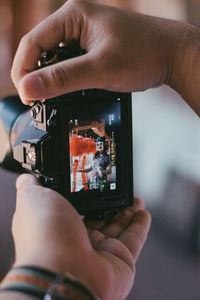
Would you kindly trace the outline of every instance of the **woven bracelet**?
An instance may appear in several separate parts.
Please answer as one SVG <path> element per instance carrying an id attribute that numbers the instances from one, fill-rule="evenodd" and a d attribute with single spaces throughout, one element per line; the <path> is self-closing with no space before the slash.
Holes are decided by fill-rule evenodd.
<path id="1" fill-rule="evenodd" d="M 23 293 L 37 297 L 38 299 L 51 300 L 98 300 L 88 289 L 79 282 L 73 279 L 60 274 L 55 273 L 43 268 L 32 266 L 23 266 L 14 268 L 8 273 L 1 283 L 0 287 L 0 291 L 13 291 Z"/>

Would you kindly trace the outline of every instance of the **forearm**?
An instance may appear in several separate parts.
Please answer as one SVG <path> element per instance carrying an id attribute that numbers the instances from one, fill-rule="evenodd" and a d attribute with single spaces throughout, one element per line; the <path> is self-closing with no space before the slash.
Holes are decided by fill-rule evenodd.
<path id="1" fill-rule="evenodd" d="M 38 298 L 28 295 L 23 294 L 18 292 L 4 291 L 6 292 L 1 292 L 0 295 L 0 300 L 38 300 Z"/>
<path id="2" fill-rule="evenodd" d="M 185 24 L 180 31 L 180 35 L 179 40 L 180 41 L 179 46 L 175 54 L 174 58 L 172 62 L 172 68 L 168 83 L 171 87 L 177 91 L 194 111 L 200 116 L 200 29 L 194 26 L 187 24 Z"/>
<path id="3" fill-rule="evenodd" d="M 152 78 L 157 79 L 157 84 L 154 80 L 154 86 L 157 86 L 163 83 L 167 84 L 179 93 L 192 109 L 200 116 L 200 63 L 200 30 L 198 27 L 185 23 L 159 18 L 149 17 L 152 32 L 156 35 L 152 39 L 158 39 L 157 47 L 155 44 L 151 48 L 151 41 L 149 44 L 149 49 L 145 53 L 151 52 L 149 64 L 146 68 L 147 72 L 150 70 L 151 62 L 154 62 L 154 67 L 152 67 Z M 157 57 L 157 66 L 152 57 L 153 52 Z M 156 71 L 158 66 L 158 72 L 159 76 L 158 77 Z M 150 80 L 148 83 L 150 88 Z"/>
<path id="4" fill-rule="evenodd" d="M 42 267 L 38 265 L 30 264 L 31 265 L 21 264 L 23 265 L 14 267 L 10 270 L 2 281 L 0 285 L 0 299 L 12 299 L 16 300 L 20 299 L 24 300 L 29 299 L 43 299 L 51 295 L 55 300 L 62 299 L 71 299 L 94 300 L 93 294 L 90 291 L 85 284 L 78 280 L 75 276 L 70 273 L 62 272 L 56 272 L 51 269 Z M 80 273 L 83 273 L 82 269 Z"/>
<path id="5" fill-rule="evenodd" d="M 84 169 L 80 170 L 80 172 L 87 173 L 91 171 L 93 169 L 91 168 L 86 168 L 88 169 Z"/>
<path id="6" fill-rule="evenodd" d="M 101 170 L 103 175 L 111 174 L 112 169 L 111 168 L 110 166 L 109 168 L 105 170 Z"/>

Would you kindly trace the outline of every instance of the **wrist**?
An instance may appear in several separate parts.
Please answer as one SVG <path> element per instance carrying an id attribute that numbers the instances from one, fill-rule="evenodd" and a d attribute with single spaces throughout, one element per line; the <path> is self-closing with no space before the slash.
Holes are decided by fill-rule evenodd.
<path id="1" fill-rule="evenodd" d="M 68 299 L 94 300 L 96 299 L 88 289 L 78 281 L 69 277 L 65 275 L 56 273 L 40 267 L 36 267 L 31 265 L 27 266 L 16 267 L 10 270 L 6 276 L 1 283 L 0 290 L 2 293 L 7 291 L 12 292 L 17 292 L 42 299 L 53 299 L 57 300 Z"/>
<path id="2" fill-rule="evenodd" d="M 45 268 L 53 272 L 59 273 L 63 273 L 66 272 L 67 268 L 66 264 L 63 261 L 55 259 L 49 259 L 48 254 L 45 256 L 39 256 L 35 255 L 29 256 L 28 255 L 21 258 L 22 257 L 17 258 L 15 262 L 13 267 L 19 267 L 25 265 L 32 265 L 38 267 Z"/>
<path id="3" fill-rule="evenodd" d="M 176 46 L 173 52 L 173 56 L 171 60 L 171 70 L 168 83 L 172 88 L 178 92 L 194 111 L 200 116 L 200 105 L 199 98 L 200 88 L 199 84 L 200 78 L 199 70 L 200 66 L 199 50 L 200 46 L 200 32 L 199 28 L 189 24 L 179 24 L 177 32 Z"/>
<path id="4" fill-rule="evenodd" d="M 53 272 L 66 275 L 70 278 L 76 280 L 82 284 L 92 292 L 93 294 L 98 296 L 100 292 L 96 286 L 98 286 L 98 276 L 94 276 L 93 273 L 92 253 L 79 253 L 78 257 L 70 254 L 66 252 L 66 257 L 61 257 L 58 255 L 48 256 L 48 252 L 46 255 L 38 255 L 36 251 L 33 255 L 24 255 L 21 257 L 17 256 L 16 260 L 13 267 L 16 268 L 24 266 L 32 266 L 46 269 Z"/>

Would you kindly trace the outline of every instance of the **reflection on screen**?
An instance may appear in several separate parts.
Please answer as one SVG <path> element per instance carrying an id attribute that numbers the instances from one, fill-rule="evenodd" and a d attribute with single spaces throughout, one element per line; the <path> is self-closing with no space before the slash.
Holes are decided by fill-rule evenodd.
<path id="1" fill-rule="evenodd" d="M 91 120 L 91 115 L 90 119 L 80 118 L 74 118 L 68 121 L 69 129 L 70 167 L 70 180 L 71 192 L 85 192 L 93 190 L 100 191 L 99 192 L 116 190 L 117 186 L 116 169 L 117 130 L 120 119 L 120 109 L 112 112 L 102 114 L 100 113 Z"/>

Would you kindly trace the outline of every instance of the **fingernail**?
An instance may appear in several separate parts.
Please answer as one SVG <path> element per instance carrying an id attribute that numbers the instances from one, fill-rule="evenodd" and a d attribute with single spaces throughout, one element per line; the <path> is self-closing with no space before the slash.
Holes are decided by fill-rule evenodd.
<path id="1" fill-rule="evenodd" d="M 20 98 L 23 104 L 26 105 L 30 106 L 31 108 L 35 103 L 35 101 L 27 100 L 28 99 L 23 99 L 21 95 Z"/>
<path id="2" fill-rule="evenodd" d="M 30 101 L 28 105 L 31 107 L 35 104 L 35 101 L 31 101 L 31 103 Z"/>

